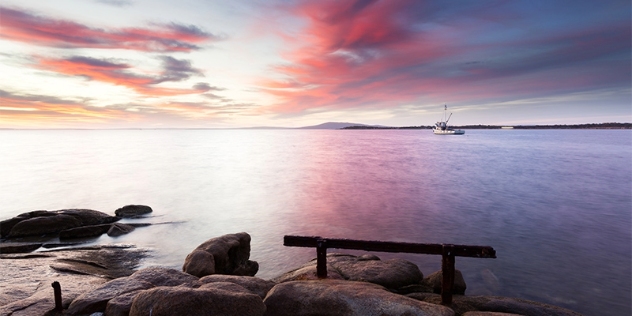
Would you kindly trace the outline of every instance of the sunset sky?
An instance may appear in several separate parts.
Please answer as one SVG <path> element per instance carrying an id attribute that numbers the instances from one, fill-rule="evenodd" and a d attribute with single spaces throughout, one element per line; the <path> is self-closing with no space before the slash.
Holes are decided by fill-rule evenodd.
<path id="1" fill-rule="evenodd" d="M 354 1 L 64 0 L 1 0 L 0 11 L 0 128 L 220 128 L 266 126 L 297 127 L 334 121 L 397 126 L 431 125 L 442 116 L 445 103 L 453 114 L 451 124 L 493 124 L 498 125 L 632 122 L 631 87 L 631 1 L 426 1 L 422 0 Z"/>

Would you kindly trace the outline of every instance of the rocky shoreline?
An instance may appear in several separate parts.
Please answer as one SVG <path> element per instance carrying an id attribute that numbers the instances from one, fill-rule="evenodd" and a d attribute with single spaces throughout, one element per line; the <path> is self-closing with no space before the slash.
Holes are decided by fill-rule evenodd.
<path id="1" fill-rule="evenodd" d="M 152 211 L 145 206 L 125 206 L 126 213 L 118 210 L 115 217 L 92 210 L 35 211 L 0 222 L 0 257 L 3 273 L 0 279 L 0 315 L 231 315 L 462 315 L 466 316 L 551 315 L 581 315 L 568 309 L 521 299 L 493 296 L 465 296 L 467 285 L 458 269 L 455 279 L 452 304 L 445 306 L 440 304 L 441 270 L 425 276 L 414 263 L 401 259 L 382 260 L 373 254 L 358 256 L 340 253 L 327 254 L 328 277 L 322 280 L 317 277 L 315 259 L 269 280 L 257 278 L 258 263 L 250 260 L 250 235 L 245 232 L 214 237 L 198 246 L 184 260 L 182 270 L 160 267 L 136 268 L 149 251 L 129 245 L 109 245 L 80 247 L 72 241 L 82 237 L 60 237 L 63 231 L 73 230 L 83 237 L 89 230 L 93 234 L 109 232 L 123 216 L 141 216 Z M 51 285 L 55 281 L 61 284 L 61 310 L 55 310 L 55 299 Z M 52 250 L 31 252 L 47 244 Z M 45 243 L 52 238 L 60 238 L 61 243 Z M 72 249 L 56 248 L 72 244 Z M 35 242 L 35 236 L 45 241 Z M 26 233 L 29 226 L 33 234 Z"/>

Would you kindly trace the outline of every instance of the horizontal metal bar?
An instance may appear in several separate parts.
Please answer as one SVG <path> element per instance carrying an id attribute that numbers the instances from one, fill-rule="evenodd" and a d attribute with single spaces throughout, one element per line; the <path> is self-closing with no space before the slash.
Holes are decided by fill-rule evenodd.
<path id="1" fill-rule="evenodd" d="M 317 240 L 326 240 L 326 248 L 341 249 L 350 249 L 381 252 L 396 252 L 441 255 L 443 254 L 443 244 L 428 244 L 399 242 L 369 241 L 345 239 L 323 238 L 316 236 L 296 236 L 286 235 L 284 238 L 284 246 L 305 247 L 317 247 Z M 488 246 L 456 245 L 452 245 L 451 250 L 454 256 L 467 257 L 490 258 L 496 258 L 496 252 L 492 247 Z"/>

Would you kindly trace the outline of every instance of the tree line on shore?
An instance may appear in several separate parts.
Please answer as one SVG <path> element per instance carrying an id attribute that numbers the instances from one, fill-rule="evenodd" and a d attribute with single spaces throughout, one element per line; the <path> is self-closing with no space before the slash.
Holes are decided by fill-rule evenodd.
<path id="1" fill-rule="evenodd" d="M 632 123 L 622 123 L 611 122 L 607 123 L 576 124 L 564 125 L 566 124 L 545 125 L 515 125 L 511 126 L 493 125 L 471 125 L 451 126 L 452 128 L 467 129 L 503 129 L 507 128 L 514 129 L 632 129 Z M 341 128 L 344 129 L 419 129 L 432 129 L 432 126 L 414 126 L 396 127 L 380 126 L 358 125 Z"/>

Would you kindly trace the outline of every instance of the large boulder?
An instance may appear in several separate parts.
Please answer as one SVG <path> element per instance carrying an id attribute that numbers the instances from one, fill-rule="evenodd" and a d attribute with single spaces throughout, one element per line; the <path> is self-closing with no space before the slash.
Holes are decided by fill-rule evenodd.
<path id="1" fill-rule="evenodd" d="M 137 217 L 153 212 L 152 208 L 148 206 L 144 205 L 127 205 L 125 206 L 120 208 L 115 211 L 115 215 L 119 217 L 128 218 L 132 218 Z"/>
<path id="2" fill-rule="evenodd" d="M 159 287 L 141 292 L 134 298 L 129 315 L 132 316 L 141 316 L 150 315 L 154 316 L 173 315 L 196 315 L 200 316 L 213 315 L 234 316 L 250 315 L 255 316 L 264 315 L 266 308 L 261 298 L 257 295 L 251 293 L 235 284 L 227 285 L 221 284 L 214 288 L 209 283 L 202 288 L 170 287 Z"/>
<path id="3" fill-rule="evenodd" d="M 443 278 L 442 271 L 440 270 L 431 274 L 423 280 L 423 283 L 433 288 L 434 293 L 441 293 L 442 283 Z M 454 282 L 452 290 L 452 294 L 457 294 L 464 295 L 467 287 L 467 286 L 463 277 L 462 272 L 455 268 Z"/>
<path id="4" fill-rule="evenodd" d="M 258 270 L 258 263 L 254 261 L 249 260 L 250 254 L 250 242 L 251 238 L 249 234 L 242 232 L 243 233 L 231 234 L 222 236 L 208 240 L 200 245 L 186 257 L 183 267 L 184 272 L 200 277 L 213 274 L 220 274 L 239 275 L 254 276 Z"/>
<path id="5" fill-rule="evenodd" d="M 397 289 L 415 284 L 419 284 L 423 277 L 423 275 L 417 266 L 413 263 L 403 259 L 392 259 L 383 261 L 378 257 L 374 255 L 367 255 L 357 256 L 345 254 L 333 253 L 327 254 L 328 279 L 343 279 L 351 281 L 363 281 L 378 284 L 390 289 Z M 316 275 L 316 260 L 313 260 L 298 268 L 273 279 L 277 283 L 300 280 L 313 280 L 318 279 Z"/>
<path id="6" fill-rule="evenodd" d="M 266 315 L 282 316 L 287 315 L 324 315 L 349 316 L 353 315 L 364 316 L 378 315 L 383 316 L 396 315 L 453 316 L 454 312 L 449 308 L 439 305 L 422 302 L 390 292 L 381 286 L 365 282 L 330 280 L 323 280 L 294 281 L 277 284 L 268 294 L 264 301 L 267 308 Z"/>

